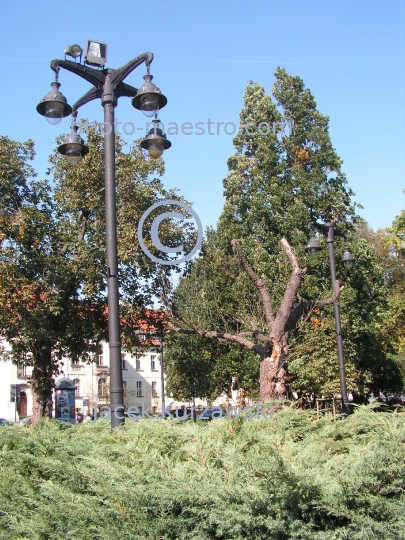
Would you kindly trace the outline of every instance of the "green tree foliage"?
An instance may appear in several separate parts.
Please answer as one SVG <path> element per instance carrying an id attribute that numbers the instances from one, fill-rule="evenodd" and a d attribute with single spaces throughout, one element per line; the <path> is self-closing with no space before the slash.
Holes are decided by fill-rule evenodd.
<path id="1" fill-rule="evenodd" d="M 386 257 L 386 277 L 390 295 L 390 300 L 392 307 L 392 318 L 387 326 L 387 330 L 395 343 L 396 352 L 403 358 L 405 354 L 405 210 L 402 210 L 401 214 L 394 219 L 392 227 L 387 230 L 387 236 L 383 238 L 386 247 L 388 243 L 388 253 Z M 405 374 L 405 369 L 403 368 L 404 376 Z"/>
<path id="2" fill-rule="evenodd" d="M 258 399 L 259 367 L 255 355 L 245 350 L 239 350 L 227 343 L 216 341 L 212 343 L 197 335 L 184 335 L 175 333 L 171 333 L 168 337 L 166 344 L 165 365 L 165 372 L 167 379 L 166 392 L 179 401 L 191 401 L 195 398 L 214 400 L 222 393 L 232 398 L 232 390 L 238 390 L 243 389 L 245 395 L 249 395 L 254 399 Z"/>
<path id="3" fill-rule="evenodd" d="M 51 394 L 55 377 L 59 372 L 59 361 L 66 357 L 76 358 L 95 351 L 100 339 L 107 339 L 105 255 L 104 154 L 103 139 L 99 132 L 93 130 L 88 133 L 89 155 L 78 165 L 70 165 L 57 151 L 50 157 L 53 182 L 29 180 L 36 174 L 27 163 L 34 156 L 33 141 L 21 144 L 1 136 L 0 145 L 1 210 L 0 218 L 0 335 L 12 345 L 11 354 L 14 361 L 23 360 L 34 368 L 31 381 L 34 394 L 34 417 L 51 414 Z M 141 215 L 159 199 L 179 199 L 175 192 L 166 192 L 160 180 L 150 176 L 163 174 L 163 162 L 151 160 L 136 146 L 131 147 L 129 153 L 123 152 L 124 142 L 116 137 L 116 162 L 119 274 L 122 303 L 122 339 L 125 347 L 136 346 L 135 324 L 152 298 L 156 288 L 156 266 L 139 248 L 136 228 Z M 175 242 L 182 240 L 179 227 L 166 221 L 160 228 L 162 242 L 168 237 Z M 145 237 L 146 244 L 152 249 L 149 237 Z M 193 241 L 191 237 L 185 239 L 185 243 Z"/>
<path id="4" fill-rule="evenodd" d="M 405 482 L 404 445 L 405 415 L 401 413 L 375 412 L 372 407 L 362 406 L 346 419 L 334 421 L 332 414 L 317 418 L 316 413 L 287 408 L 277 413 L 272 420 L 217 420 L 204 425 L 176 420 L 155 420 L 127 421 L 124 427 L 111 434 L 109 424 L 66 426 L 49 421 L 41 423 L 36 430 L 28 430 L 20 426 L 0 427 L 0 441 L 3 465 L 0 469 L 0 535 L 3 540 L 42 540 L 46 538 L 57 540 L 130 540 L 151 539 L 174 540 L 185 538 L 236 540 L 286 540 L 297 538 L 308 540 L 367 540 L 374 538 L 389 540 L 403 540 L 405 528 Z"/>
<path id="5" fill-rule="evenodd" d="M 193 330 L 210 337 L 216 328 L 222 333 L 248 336 L 255 332 L 266 333 L 264 311 L 256 290 L 241 266 L 232 249 L 232 240 L 240 238 L 247 261 L 267 288 L 276 313 L 281 304 L 291 272 L 287 257 L 281 248 L 280 239 L 287 238 L 302 268 L 307 267 L 306 278 L 299 291 L 298 301 L 308 302 L 330 297 L 329 263 L 324 238 L 318 240 L 324 249 L 316 262 L 309 260 L 306 251 L 310 221 L 331 222 L 349 239 L 350 248 L 357 262 L 349 275 L 338 263 L 337 278 L 345 287 L 339 299 L 344 322 L 344 340 L 350 389 L 363 396 L 373 388 L 373 363 L 385 365 L 391 346 L 382 338 L 381 327 L 387 308 L 387 292 L 383 272 L 376 262 L 371 245 L 355 238 L 356 204 L 351 201 L 353 195 L 341 167 L 342 163 L 332 145 L 328 131 L 329 119 L 317 110 L 315 99 L 299 77 L 293 77 L 279 67 L 273 91 L 276 105 L 258 83 L 251 83 L 247 86 L 240 118 L 240 131 L 233 141 L 237 152 L 228 159 L 229 174 L 224 181 L 225 204 L 216 229 L 208 231 L 201 258 L 192 265 L 190 273 L 178 286 L 173 313 L 177 326 Z M 291 357 L 294 361 L 287 365 L 291 389 L 301 393 L 317 391 L 331 393 L 339 390 L 339 381 L 332 309 L 325 308 L 321 313 L 314 313 L 302 320 L 308 322 L 290 335 Z M 344 249 L 343 238 L 336 238 L 335 245 L 336 260 L 340 259 Z M 280 122 L 291 123 L 284 134 L 280 130 Z M 264 133 L 270 126 L 270 134 L 260 135 L 258 128 Z M 271 131 L 274 124 L 276 133 Z"/>
<path id="6" fill-rule="evenodd" d="M 367 395 L 372 392 L 377 395 L 381 392 L 396 392 L 402 389 L 404 382 L 393 356 L 394 349 L 392 342 L 386 332 L 386 322 L 390 316 L 391 310 L 384 270 L 378 263 L 374 249 L 363 237 L 352 240 L 350 249 L 355 258 L 355 266 L 342 278 L 345 288 L 339 298 L 343 331 L 343 339 L 347 386 L 354 394 L 356 400 L 364 400 Z M 326 306 L 323 312 L 312 313 L 292 344 L 291 358 L 289 364 L 289 373 L 294 376 L 294 388 L 301 393 L 313 392 L 328 395 L 339 392 L 335 331 L 333 310 Z M 327 257 L 326 248 L 323 257 Z"/>
<path id="7" fill-rule="evenodd" d="M 400 369 L 402 376 L 397 378 L 398 382 L 405 380 L 405 262 L 404 239 L 405 229 L 403 212 L 394 219 L 392 227 L 373 231 L 364 221 L 359 224 L 356 234 L 367 241 L 373 248 L 377 262 L 383 270 L 388 297 L 388 306 L 381 329 L 381 333 L 385 342 L 389 342 L 395 361 L 392 365 L 392 375 L 395 375 L 395 365 Z M 387 378 L 388 373 L 385 365 L 379 365 L 379 370 L 376 374 L 377 379 Z M 387 385 L 386 390 L 399 391 L 398 383 L 394 390 Z"/>

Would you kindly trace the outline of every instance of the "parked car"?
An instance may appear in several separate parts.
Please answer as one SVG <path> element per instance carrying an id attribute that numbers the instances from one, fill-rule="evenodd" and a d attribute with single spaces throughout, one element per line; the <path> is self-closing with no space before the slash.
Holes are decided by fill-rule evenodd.
<path id="1" fill-rule="evenodd" d="M 12 424 L 3 418 L 0 418 L 0 426 L 11 426 Z"/>
<path id="2" fill-rule="evenodd" d="M 199 414 L 197 418 L 200 420 L 205 421 L 211 421 L 212 419 L 213 409 L 209 408 L 208 409 L 202 408 L 200 409 L 202 409 L 200 414 Z"/>
<path id="3" fill-rule="evenodd" d="M 20 419 L 18 412 L 13 408 L 14 409 L 0 409 L 0 418 L 1 418 L 12 424 L 14 423 L 18 423 Z"/>
<path id="4" fill-rule="evenodd" d="M 30 425 L 32 421 L 32 417 L 30 416 L 29 416 L 22 419 L 20 419 L 19 424 L 24 426 L 28 426 Z"/>

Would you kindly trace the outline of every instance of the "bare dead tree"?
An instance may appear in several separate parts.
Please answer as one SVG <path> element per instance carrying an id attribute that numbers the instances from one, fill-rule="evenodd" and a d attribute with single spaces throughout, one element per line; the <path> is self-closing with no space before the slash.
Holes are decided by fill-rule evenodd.
<path id="1" fill-rule="evenodd" d="M 305 278 L 307 268 L 301 269 L 288 241 L 283 238 L 281 243 L 292 267 L 292 272 L 276 315 L 274 311 L 273 302 L 266 286 L 249 264 L 242 249 L 241 240 L 233 240 L 232 243 L 242 267 L 259 294 L 264 311 L 264 319 L 267 330 L 265 335 L 260 331 L 257 324 L 251 316 L 246 320 L 252 331 L 236 333 L 231 333 L 215 331 L 206 331 L 193 325 L 183 318 L 178 319 L 189 328 L 182 328 L 172 322 L 168 325 L 174 331 L 184 334 L 196 334 L 208 339 L 218 339 L 239 344 L 260 355 L 260 400 L 263 401 L 286 397 L 286 373 L 284 366 L 288 357 L 288 342 L 291 332 L 296 329 L 301 316 L 316 308 L 320 308 L 335 302 L 343 288 L 337 280 L 335 284 L 333 294 L 325 300 L 297 301 L 299 288 Z M 256 342 L 261 342 L 259 346 Z"/>

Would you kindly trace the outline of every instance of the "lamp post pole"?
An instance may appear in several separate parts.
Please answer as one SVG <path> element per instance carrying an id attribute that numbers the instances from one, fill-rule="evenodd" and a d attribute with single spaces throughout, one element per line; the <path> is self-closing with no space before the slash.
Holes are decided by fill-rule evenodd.
<path id="1" fill-rule="evenodd" d="M 106 225 L 107 282 L 108 298 L 108 321 L 110 364 L 110 403 L 112 412 L 111 421 L 112 428 L 124 423 L 123 414 L 124 407 L 123 402 L 123 386 L 121 352 L 119 309 L 118 257 L 117 249 L 116 189 L 115 170 L 115 145 L 114 114 L 116 104 L 113 100 L 113 96 L 103 95 L 102 102 L 104 109 L 104 125 L 111 129 L 104 130 L 105 163 L 105 203 Z M 121 407 L 121 414 L 115 414 L 116 409 Z"/>
<path id="2" fill-rule="evenodd" d="M 338 299 L 336 299 L 334 303 L 334 312 L 336 332 L 338 356 L 340 385 L 342 406 L 342 412 L 348 415 L 349 411 L 345 370 L 341 322 L 340 315 L 340 309 Z M 334 249 L 333 245 L 334 241 L 334 225 L 329 223 L 325 225 L 328 227 L 328 231 L 326 239 L 328 246 L 328 250 L 330 270 L 332 290 L 334 289 L 336 278 L 336 269 L 335 264 Z"/>
<path id="3" fill-rule="evenodd" d="M 338 357 L 339 369 L 340 388 L 342 407 L 342 412 L 346 414 L 350 412 L 348 401 L 345 370 L 342 333 L 340 314 L 340 309 L 338 299 L 336 299 L 334 303 L 334 313 L 336 333 Z M 335 289 L 336 276 L 336 272 L 334 250 L 333 246 L 335 235 L 341 236 L 347 238 L 343 234 L 335 230 L 333 223 L 320 224 L 316 222 L 311 222 L 309 225 L 312 231 L 314 227 L 315 227 L 325 235 L 328 248 L 328 252 L 332 291 Z M 346 257 L 347 250 L 346 251 L 342 261 L 344 262 L 349 260 L 353 263 L 353 257 L 349 254 L 350 258 Z M 314 253 L 320 249 L 313 244 L 312 247 Z M 308 248 L 311 253 L 311 239 Z"/>
<path id="4" fill-rule="evenodd" d="M 165 419 L 164 409 L 165 401 L 165 397 L 164 376 L 164 366 L 163 345 L 163 339 L 164 338 L 160 337 L 160 357 L 161 377 L 161 393 L 162 413 L 162 418 Z"/>
<path id="5" fill-rule="evenodd" d="M 118 98 L 124 96 L 133 98 L 132 103 L 134 107 L 141 110 L 148 116 L 155 115 L 167 103 L 167 99 L 151 81 L 152 77 L 149 73 L 149 67 L 153 59 L 153 54 L 148 52 L 137 57 L 118 69 L 94 69 L 76 62 L 65 60 L 52 60 L 50 66 L 55 73 L 56 82 L 52 83 L 52 89 L 37 106 L 37 111 L 54 124 L 71 113 L 76 118 L 78 108 L 95 99 L 100 99 L 104 110 L 105 183 L 106 252 L 107 266 L 108 313 L 109 348 L 110 352 L 110 385 L 111 427 L 115 428 L 124 423 L 123 384 L 120 333 L 118 267 L 115 164 L 115 136 L 114 113 Z M 61 67 L 87 80 L 94 86 L 71 107 L 67 103 L 66 99 L 59 91 L 58 75 Z M 72 131 L 59 148 L 60 152 L 66 156 L 71 163 L 76 162 L 89 151 L 77 133 L 77 129 L 72 123 Z M 142 148 L 148 149 L 152 158 L 158 158 L 171 144 L 160 129 L 154 128 L 142 143 Z M 143 87 L 139 90 L 123 82 L 130 73 L 142 63 L 146 63 L 147 71 Z M 95 59 L 97 65 L 104 65 L 99 59 Z"/>

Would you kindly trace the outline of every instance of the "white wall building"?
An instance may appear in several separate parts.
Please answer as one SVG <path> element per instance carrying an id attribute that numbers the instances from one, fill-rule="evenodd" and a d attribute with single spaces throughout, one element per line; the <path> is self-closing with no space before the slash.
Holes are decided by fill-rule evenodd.
<path id="1" fill-rule="evenodd" d="M 142 354 L 132 355 L 122 349 L 122 368 L 124 388 L 124 405 L 126 409 L 132 405 L 141 407 L 142 403 L 147 407 L 151 406 L 154 411 L 161 411 L 161 380 L 162 374 L 160 358 L 159 343 L 154 343 L 150 346 L 146 346 Z M 109 373 L 110 363 L 108 343 L 103 342 L 98 355 L 94 358 L 92 363 L 73 363 L 68 360 L 63 367 L 63 376 L 67 377 L 74 381 L 76 388 L 76 408 L 85 415 L 93 412 L 94 402 L 98 408 L 109 403 Z M 164 402 L 168 403 L 171 399 L 166 397 Z"/>
<path id="2" fill-rule="evenodd" d="M 160 358 L 159 342 L 152 342 L 151 346 L 147 344 L 142 354 L 132 355 L 122 349 L 122 368 L 124 387 L 124 402 L 125 408 L 132 405 L 141 407 L 142 403 L 147 407 L 151 406 L 154 411 L 161 411 L 161 382 L 162 374 Z M 88 362 L 74 362 L 68 357 L 61 362 L 61 373 L 59 377 L 67 377 L 74 381 L 76 388 L 76 410 L 86 415 L 93 412 L 94 402 L 98 408 L 109 403 L 109 380 L 110 363 L 108 343 L 101 342 L 99 354 L 88 357 Z M 33 401 L 28 379 L 32 371 L 32 367 L 26 367 L 23 363 L 16 365 L 9 361 L 0 361 L 0 417 L 12 421 L 32 414 Z M 7 343 L 2 343 L 7 353 L 10 349 Z M 170 404 L 171 398 L 166 397 L 165 402 Z M 19 399 L 13 400 L 16 393 Z"/>
<path id="3" fill-rule="evenodd" d="M 0 418 L 4 418 L 9 421 L 18 421 L 20 416 L 23 417 L 32 413 L 32 395 L 27 382 L 27 377 L 31 374 L 32 368 L 24 366 L 23 363 L 16 365 L 9 361 L 0 360 Z M 2 344 L 6 353 L 11 349 L 8 344 L 4 342 Z M 18 398 L 16 401 L 16 394 Z"/>
<path id="4" fill-rule="evenodd" d="M 161 394 L 162 373 L 160 355 L 160 342 L 153 341 L 149 344 L 145 343 L 145 347 L 141 354 L 133 355 L 122 349 L 122 368 L 124 388 L 124 407 L 137 406 L 141 410 L 142 404 L 146 408 L 150 407 L 152 412 L 161 412 L 162 399 Z M 93 413 L 95 403 L 98 409 L 109 404 L 110 362 L 108 343 L 102 342 L 97 355 L 88 355 L 88 362 L 75 362 L 68 358 L 64 359 L 61 363 L 61 374 L 56 380 L 62 377 L 67 377 L 75 382 L 76 390 L 75 405 L 76 411 L 85 415 Z M 10 421 L 18 421 L 19 417 L 32 416 L 33 400 L 32 395 L 28 382 L 28 378 L 31 374 L 33 368 L 24 366 L 23 362 L 18 366 L 9 361 L 0 361 L 0 418 L 4 418 Z M 172 401 L 174 406 L 184 406 L 166 394 L 164 400 L 166 408 Z M 221 396 L 212 405 L 218 405 L 223 404 L 227 401 L 225 396 Z M 236 403 L 238 399 L 238 392 L 234 390 L 231 402 Z M 10 348 L 7 343 L 3 343 L 5 350 L 9 352 Z M 194 402 L 198 405 L 204 403 L 199 399 Z M 17 394 L 18 399 L 13 401 L 13 395 Z"/>

